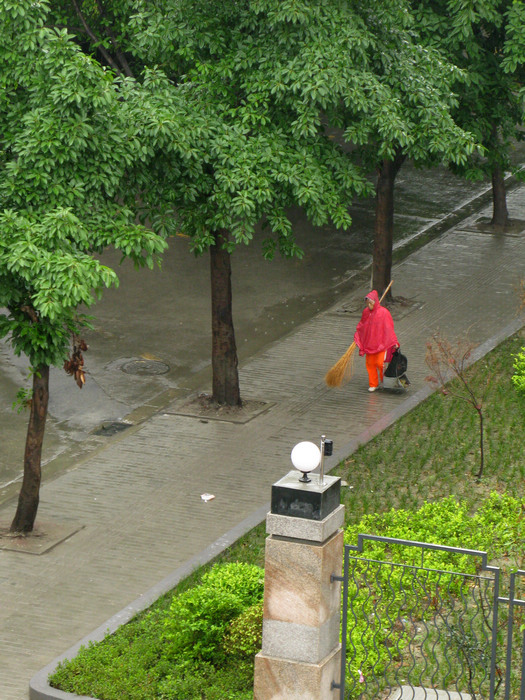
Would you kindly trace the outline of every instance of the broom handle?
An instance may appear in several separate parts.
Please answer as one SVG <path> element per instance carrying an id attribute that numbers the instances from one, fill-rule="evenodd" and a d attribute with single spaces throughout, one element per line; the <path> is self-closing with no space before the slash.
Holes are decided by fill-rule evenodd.
<path id="1" fill-rule="evenodd" d="M 384 298 L 392 285 L 393 284 L 393 280 L 391 280 L 389 284 L 385 290 L 379 301 L 380 304 Z"/>

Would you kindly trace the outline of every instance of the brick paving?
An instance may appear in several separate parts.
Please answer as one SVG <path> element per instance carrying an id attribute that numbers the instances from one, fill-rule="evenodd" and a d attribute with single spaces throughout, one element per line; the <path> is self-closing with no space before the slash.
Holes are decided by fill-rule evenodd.
<path id="1" fill-rule="evenodd" d="M 180 415 L 180 405 L 174 402 L 137 425 L 109 439 L 106 445 L 42 486 L 38 523 L 57 521 L 77 532 L 39 556 L 17 551 L 0 550 L 0 700 L 22 700 L 28 697 L 30 679 L 47 664 L 201 552 L 213 553 L 226 532 L 262 520 L 272 484 L 290 470 L 289 450 L 300 440 L 318 441 L 323 432 L 334 441 L 335 453 L 328 467 L 424 398 L 430 391 L 425 381 L 425 340 L 438 328 L 453 338 L 467 331 L 482 353 L 525 323 L 525 315 L 520 315 L 517 288 L 525 273 L 525 228 L 506 234 L 487 235 L 475 226 L 479 218 L 489 216 L 489 207 L 482 206 L 393 268 L 395 294 L 410 300 L 408 306 L 393 306 L 396 331 L 409 361 L 410 391 L 406 394 L 379 392 L 368 394 L 364 360 L 357 360 L 355 377 L 341 390 L 328 390 L 323 380 L 325 372 L 349 346 L 367 288 L 359 288 L 242 364 L 240 370 L 243 398 L 269 402 L 266 410 L 244 424 Z M 510 190 L 507 203 L 513 218 L 525 220 L 525 184 Z M 0 508 L 0 521 L 6 521 L 12 509 Z M 206 504 L 200 497 L 206 491 L 216 496 Z"/>

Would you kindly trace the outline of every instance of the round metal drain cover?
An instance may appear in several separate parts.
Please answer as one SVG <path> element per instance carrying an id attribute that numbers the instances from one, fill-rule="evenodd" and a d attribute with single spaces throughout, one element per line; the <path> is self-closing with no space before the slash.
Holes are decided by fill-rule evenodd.
<path id="1" fill-rule="evenodd" d="M 171 369 L 166 363 L 160 361 L 147 359 L 137 359 L 125 363 L 121 368 L 124 372 L 135 375 L 158 375 L 166 373 Z"/>

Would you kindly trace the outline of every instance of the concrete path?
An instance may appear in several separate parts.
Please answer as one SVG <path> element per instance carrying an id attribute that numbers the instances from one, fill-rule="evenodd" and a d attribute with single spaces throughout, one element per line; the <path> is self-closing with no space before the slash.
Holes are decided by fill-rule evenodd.
<path id="1" fill-rule="evenodd" d="M 43 454 L 44 472 L 46 478 L 106 442 L 107 433 L 100 435 L 99 427 L 123 420 L 139 422 L 172 399 L 185 396 L 210 382 L 210 334 L 209 255 L 196 258 L 189 251 L 188 237 L 172 236 L 160 268 L 135 270 L 130 262 L 119 266 L 119 255 L 106 250 L 101 260 L 117 271 L 120 281 L 118 288 L 108 289 L 93 309 L 95 327 L 84 334 L 90 350 L 84 355 L 89 379 L 80 393 L 61 367 L 50 369 L 50 400 Z M 258 229 L 251 244 L 239 246 L 232 257 L 232 277 L 236 339 L 241 363 L 334 303 L 346 292 L 355 288 L 358 278 L 366 279 L 364 269 L 370 264 L 374 226 L 374 199 L 370 198 L 355 203 L 349 208 L 354 224 L 345 232 L 328 225 L 312 226 L 298 208 L 289 211 L 297 243 L 306 252 L 302 259 L 284 259 L 278 255 L 271 262 L 264 260 L 260 249 L 265 233 Z M 450 216 L 487 190 L 487 183 L 467 183 L 442 168 L 426 171 L 416 170 L 407 162 L 396 180 L 395 243 L 399 244 L 421 234 L 424 230 L 449 223 Z M 0 340 L 0 506 L 18 494 L 22 477 L 23 448 L 27 429 L 27 414 L 14 412 L 11 407 L 20 386 L 29 387 L 27 357 L 17 358 L 7 342 Z M 525 162 L 525 145 L 515 156 Z"/>
<path id="2" fill-rule="evenodd" d="M 475 211 L 394 268 L 394 293 L 410 302 L 392 307 L 398 337 L 409 360 L 410 391 L 407 395 L 382 392 L 368 394 L 364 360 L 357 360 L 354 380 L 341 390 L 328 390 L 323 380 L 325 372 L 349 346 L 367 288 L 360 288 L 241 364 L 242 395 L 260 412 L 245 423 L 191 416 L 180 398 L 142 422 L 107 440 L 82 460 L 43 485 L 37 525 L 55 538 L 56 546 L 39 554 L 37 537 L 32 545 L 37 554 L 0 549 L 0 699 L 21 700 L 28 697 L 28 682 L 37 671 L 201 551 L 211 552 L 224 532 L 262 520 L 272 484 L 291 469 L 290 450 L 300 440 L 318 441 L 323 433 L 334 440 L 335 453 L 328 466 L 350 453 L 357 443 L 378 432 L 429 393 L 424 362 L 425 342 L 437 328 L 452 337 L 465 333 L 485 351 L 525 323 L 525 315 L 520 315 L 518 287 L 525 274 L 525 224 L 508 234 L 488 235 L 475 222 L 490 215 L 489 208 Z M 512 218 L 525 220 L 525 184 L 509 192 L 508 203 Z M 13 504 L 0 508 L 0 525 L 9 522 Z M 215 499 L 204 503 L 202 493 L 213 493 Z"/>

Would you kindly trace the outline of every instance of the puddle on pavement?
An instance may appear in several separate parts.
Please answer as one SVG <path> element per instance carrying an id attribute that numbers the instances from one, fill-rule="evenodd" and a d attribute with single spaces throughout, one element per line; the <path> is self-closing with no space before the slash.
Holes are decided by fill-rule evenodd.
<path id="1" fill-rule="evenodd" d="M 102 424 L 102 425 L 91 433 L 94 435 L 106 437 L 109 437 L 119 433 L 129 428 L 133 424 L 115 421 Z"/>

